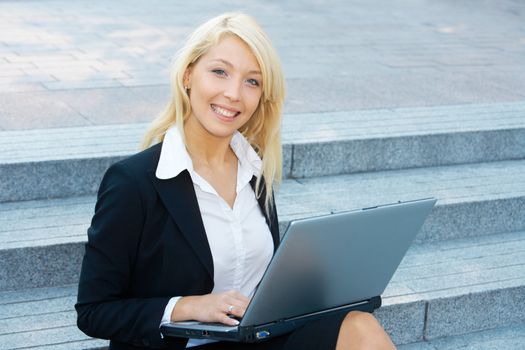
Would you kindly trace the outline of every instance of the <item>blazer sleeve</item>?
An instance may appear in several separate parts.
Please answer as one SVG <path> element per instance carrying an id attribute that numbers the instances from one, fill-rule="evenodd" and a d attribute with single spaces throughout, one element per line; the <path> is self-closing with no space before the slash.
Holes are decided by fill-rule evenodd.
<path id="1" fill-rule="evenodd" d="M 94 215 L 88 233 L 88 241 L 86 245 L 79 282 L 78 299 L 75 307 L 77 311 L 77 325 L 86 334 L 93 337 L 108 339 L 139 346 L 154 347 L 163 347 L 164 343 L 159 330 L 160 321 L 170 297 L 146 298 L 135 297 L 129 294 L 130 279 L 137 256 L 140 239 L 145 216 L 138 183 L 124 163 L 117 163 L 108 169 L 100 185 Z"/>

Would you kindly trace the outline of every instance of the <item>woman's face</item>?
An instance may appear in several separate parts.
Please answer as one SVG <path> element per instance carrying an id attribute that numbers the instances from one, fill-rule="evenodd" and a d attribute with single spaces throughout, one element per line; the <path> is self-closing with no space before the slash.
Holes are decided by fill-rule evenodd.
<path id="1" fill-rule="evenodd" d="M 187 126 L 198 128 L 213 136 L 222 138 L 229 137 L 249 120 L 257 108 L 262 92 L 262 77 L 259 65 L 250 48 L 240 39 L 233 35 L 226 35 L 191 67 L 187 70 L 184 83 L 190 90 L 190 100 L 192 112 L 187 122 Z"/>

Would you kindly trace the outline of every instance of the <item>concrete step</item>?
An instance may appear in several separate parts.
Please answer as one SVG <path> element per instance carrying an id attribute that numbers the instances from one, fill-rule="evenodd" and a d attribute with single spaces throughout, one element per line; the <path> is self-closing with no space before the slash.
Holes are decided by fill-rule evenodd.
<path id="1" fill-rule="evenodd" d="M 454 350 L 458 349 L 471 350 L 497 350 L 501 349 L 510 350 L 523 350 L 525 342 L 525 324 L 522 323 L 514 325 L 476 332 L 463 335 L 446 337 L 434 340 L 398 346 L 398 350 Z"/>
<path id="2" fill-rule="evenodd" d="M 73 307 L 76 300 L 77 285 L 71 286 L 37 289 L 33 289 L 0 293 L 0 350 L 35 348 L 39 350 L 69 350 L 92 349 L 108 346 L 108 341 L 92 339 L 81 332 L 76 326 L 76 314 Z"/>
<path id="3" fill-rule="evenodd" d="M 519 230 L 525 227 L 525 176 L 525 160 L 412 169 L 289 180 L 284 182 L 277 196 L 277 204 L 282 231 L 290 219 L 319 215 L 382 204 L 427 197 L 434 197 L 438 199 L 438 203 L 416 239 L 417 242 L 441 240 Z"/>
<path id="4" fill-rule="evenodd" d="M 384 294 L 383 307 L 377 313 L 383 324 L 398 344 L 427 340 L 525 322 L 525 231 L 420 244 L 411 247 Z"/>
<path id="5" fill-rule="evenodd" d="M 300 178 L 372 171 L 525 158 L 525 102 L 389 109 L 286 114 L 283 121 L 284 176 L 288 178 Z M 115 125 L 0 132 L 0 202 L 74 196 L 94 193 L 105 169 L 112 163 L 135 152 L 146 128 L 147 124 L 122 124 Z"/>
<path id="6" fill-rule="evenodd" d="M 383 307 L 375 313 L 397 344 L 407 344 L 427 340 L 421 349 L 444 342 L 440 338 L 486 330 L 525 322 L 525 231 L 519 232 L 414 245 L 408 252 L 383 296 Z M 21 349 L 33 347 L 37 349 L 62 349 L 71 344 L 67 349 L 80 349 L 106 345 L 104 341 L 89 341 L 75 326 L 76 318 L 73 307 L 76 293 L 75 284 L 61 287 L 27 289 L 18 291 L 0 292 L 0 349 Z"/>
<path id="7" fill-rule="evenodd" d="M 416 238 L 416 242 L 427 242 L 511 232 L 525 229 L 525 160 L 390 171 L 367 174 L 355 174 L 283 181 L 276 198 L 282 233 L 290 220 L 382 204 L 433 196 L 439 201 Z M 0 270 L 0 290 L 4 290 L 57 285 L 72 283 L 77 280 L 87 232 L 96 199 L 92 196 L 57 199 L 6 203 L 0 203 L 0 265 L 7 267 Z"/>

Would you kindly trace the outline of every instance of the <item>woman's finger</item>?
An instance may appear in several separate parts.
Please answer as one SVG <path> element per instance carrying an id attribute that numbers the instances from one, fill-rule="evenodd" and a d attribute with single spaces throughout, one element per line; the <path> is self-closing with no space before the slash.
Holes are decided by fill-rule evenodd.
<path id="1" fill-rule="evenodd" d="M 233 304 L 228 306 L 228 314 L 232 315 L 236 317 L 242 318 L 243 317 L 246 310 L 246 306 L 242 305 L 233 305 Z"/>
<path id="2" fill-rule="evenodd" d="M 220 322 L 227 325 L 232 326 L 237 326 L 239 323 L 239 321 L 226 315 L 227 314 L 222 314 L 219 321 Z"/>
<path id="3" fill-rule="evenodd" d="M 248 303 L 244 300 L 234 299 L 232 298 L 228 300 L 227 299 L 225 309 L 227 314 L 233 315 L 237 317 L 243 317 L 245 312 L 248 305 Z"/>

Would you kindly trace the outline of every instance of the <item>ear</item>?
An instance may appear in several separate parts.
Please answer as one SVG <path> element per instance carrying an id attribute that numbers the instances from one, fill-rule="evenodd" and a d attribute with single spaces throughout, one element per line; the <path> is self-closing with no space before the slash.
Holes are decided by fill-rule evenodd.
<path id="1" fill-rule="evenodd" d="M 187 67 L 184 73 L 183 80 L 183 85 L 189 88 L 191 87 L 191 79 L 192 67 L 190 66 L 188 67 Z"/>

